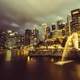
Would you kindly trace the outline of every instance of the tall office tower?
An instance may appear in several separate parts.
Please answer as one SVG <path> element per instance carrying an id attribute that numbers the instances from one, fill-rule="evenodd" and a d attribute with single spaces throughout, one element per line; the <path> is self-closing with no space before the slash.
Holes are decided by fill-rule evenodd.
<path id="1" fill-rule="evenodd" d="M 47 23 L 43 23 L 41 26 L 42 28 L 42 32 L 41 30 L 42 34 L 42 40 L 45 40 L 46 30 L 47 25 L 48 27 Z"/>
<path id="2" fill-rule="evenodd" d="M 16 44 L 16 45 L 18 48 L 22 45 L 24 45 L 24 36 L 21 34 L 17 34 L 16 36 L 15 34 Z"/>
<path id="3" fill-rule="evenodd" d="M 72 20 L 71 24 L 71 28 L 72 32 L 77 31 L 79 31 L 80 29 L 80 9 L 74 9 L 76 10 L 72 10 L 71 13 Z"/>
<path id="4" fill-rule="evenodd" d="M 54 24 L 51 25 L 51 29 L 53 32 L 56 28 L 56 25 Z"/>
<path id="5" fill-rule="evenodd" d="M 49 26 L 47 26 L 45 30 L 45 34 L 46 32 L 45 37 L 46 39 L 51 38 L 51 30 Z"/>
<path id="6" fill-rule="evenodd" d="M 66 25 L 64 21 L 62 20 L 64 19 L 61 19 L 57 21 L 57 28 L 56 33 L 55 33 L 57 37 L 60 37 L 65 36 L 65 25 Z"/>
<path id="7" fill-rule="evenodd" d="M 39 30 L 36 28 L 34 28 L 32 32 L 32 33 L 35 38 L 39 38 Z"/>
<path id="8" fill-rule="evenodd" d="M 71 33 L 71 24 L 72 18 L 71 20 L 71 15 L 67 15 L 67 22 L 65 27 L 66 35 L 70 35 Z"/>
<path id="9" fill-rule="evenodd" d="M 32 31 L 32 40 L 31 41 L 33 45 L 37 45 L 39 42 L 39 30 L 36 28 L 35 27 Z"/>
<path id="10" fill-rule="evenodd" d="M 7 36 L 5 37 L 7 37 L 6 42 L 6 47 L 10 49 L 15 48 L 19 48 L 21 46 L 20 41 L 19 35 L 18 32 L 15 32 L 11 30 L 8 30 L 6 33 Z"/>
<path id="11" fill-rule="evenodd" d="M 30 45 L 32 34 L 32 30 L 28 29 L 26 31 L 25 29 L 25 34 L 24 45 Z"/>
<path id="12" fill-rule="evenodd" d="M 1 48 L 5 48 L 6 38 L 6 33 L 2 31 L 0 31 L 0 48 L 3 47 Z"/>
<path id="13" fill-rule="evenodd" d="M 57 26 L 58 30 L 63 29 L 65 26 L 64 22 L 62 21 L 64 20 L 58 20 L 57 22 Z"/>

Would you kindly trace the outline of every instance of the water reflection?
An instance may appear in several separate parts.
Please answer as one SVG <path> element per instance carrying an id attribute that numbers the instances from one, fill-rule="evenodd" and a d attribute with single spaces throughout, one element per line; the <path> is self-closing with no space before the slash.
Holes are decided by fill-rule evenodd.
<path id="1" fill-rule="evenodd" d="M 35 58 L 33 57 L 29 60 L 31 61 L 27 61 L 27 58 L 22 56 L 18 56 L 20 57 L 16 57 L 12 58 L 12 61 L 10 62 L 3 61 L 3 59 L 0 59 L 1 60 L 0 62 L 2 62 L 2 64 L 0 64 L 0 80 L 80 80 L 80 64 L 76 62 L 71 63 L 63 65 L 63 66 L 56 65 L 54 64 L 55 62 L 51 60 L 51 58 L 46 57 L 42 58 L 44 57 L 39 57 Z"/>

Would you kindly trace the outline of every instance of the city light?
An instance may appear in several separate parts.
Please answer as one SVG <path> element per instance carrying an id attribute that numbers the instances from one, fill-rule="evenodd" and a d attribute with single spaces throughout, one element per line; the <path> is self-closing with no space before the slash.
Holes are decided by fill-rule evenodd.
<path id="1" fill-rule="evenodd" d="M 12 33 L 12 30 L 9 30 L 6 32 L 11 33 Z"/>
<path id="2" fill-rule="evenodd" d="M 12 56 L 11 50 L 7 50 L 6 52 L 5 61 L 10 62 L 11 60 L 11 54 Z"/>
<path id="3" fill-rule="evenodd" d="M 31 60 L 29 55 L 27 58 L 27 62 L 29 62 Z"/>
<path id="4" fill-rule="evenodd" d="M 15 33 L 11 33 L 8 35 L 13 36 L 15 35 Z"/>
<path id="5" fill-rule="evenodd" d="M 61 61 L 54 63 L 57 65 L 61 65 L 68 64 L 74 61 L 70 60 L 66 60 L 68 61 Z"/>
<path id="6" fill-rule="evenodd" d="M 0 0 L 0 80 L 80 80 L 80 0 Z"/>

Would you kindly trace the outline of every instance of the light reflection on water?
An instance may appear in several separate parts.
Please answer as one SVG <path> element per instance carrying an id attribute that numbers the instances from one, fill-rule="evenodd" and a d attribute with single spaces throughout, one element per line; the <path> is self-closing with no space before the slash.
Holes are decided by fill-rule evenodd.
<path id="1" fill-rule="evenodd" d="M 64 66 L 55 65 L 54 59 L 45 57 L 43 58 L 44 57 L 33 58 L 33 57 L 29 60 L 31 61 L 27 61 L 27 57 L 25 60 L 22 56 L 20 58 L 18 57 L 14 59 L 9 63 L 9 61 L 7 64 L 7 62 L 0 64 L 0 79 L 3 80 L 80 80 L 80 65 L 79 63 L 75 63 L 75 62 L 63 65 Z M 1 59 L 0 61 L 1 63 Z"/>
<path id="2" fill-rule="evenodd" d="M 6 52 L 5 61 L 10 62 L 11 61 L 11 57 L 12 55 L 11 50 L 7 50 Z"/>

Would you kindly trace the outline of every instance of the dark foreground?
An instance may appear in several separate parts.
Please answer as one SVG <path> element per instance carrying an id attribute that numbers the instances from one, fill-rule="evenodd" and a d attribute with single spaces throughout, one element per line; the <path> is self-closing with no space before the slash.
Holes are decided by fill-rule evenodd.
<path id="1" fill-rule="evenodd" d="M 76 62 L 71 62 L 73 63 L 66 64 L 62 66 L 54 64 L 54 60 L 53 63 L 49 57 L 49 59 L 47 58 L 41 58 L 35 59 L 35 58 L 30 61 L 27 61 L 22 58 L 16 58 L 11 61 L 12 62 L 7 62 L 1 58 L 0 61 L 0 80 L 80 80 L 80 64 Z"/>

